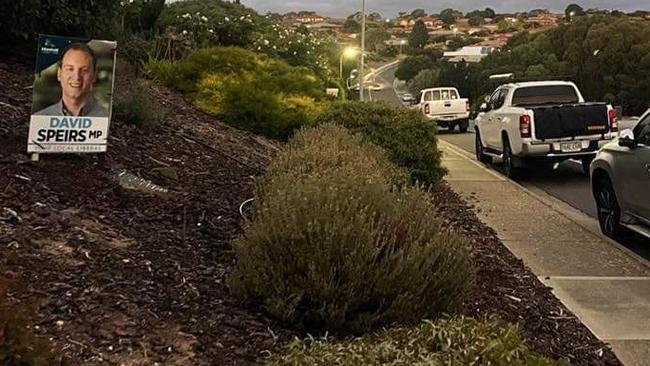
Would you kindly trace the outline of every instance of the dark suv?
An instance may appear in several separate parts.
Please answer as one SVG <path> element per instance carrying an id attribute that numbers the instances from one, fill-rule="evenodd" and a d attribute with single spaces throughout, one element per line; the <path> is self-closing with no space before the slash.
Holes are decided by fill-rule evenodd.
<path id="1" fill-rule="evenodd" d="M 597 206 L 599 223 L 604 234 L 613 238 L 619 238 L 624 227 L 650 238 L 650 109 L 641 118 L 633 130 L 625 130 L 621 132 L 619 138 L 604 146 L 598 153 L 590 167 L 593 192 Z"/>

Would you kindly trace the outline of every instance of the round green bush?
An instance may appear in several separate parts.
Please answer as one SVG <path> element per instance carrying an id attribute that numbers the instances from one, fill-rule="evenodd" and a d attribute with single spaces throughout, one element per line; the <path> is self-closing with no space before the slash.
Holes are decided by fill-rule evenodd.
<path id="1" fill-rule="evenodd" d="M 234 244 L 238 260 L 230 279 L 231 288 L 236 295 L 253 304 L 260 306 L 277 318 L 307 330 L 325 330 L 341 333 L 361 333 L 379 326 L 395 323 L 415 323 L 421 319 L 452 311 L 461 304 L 470 286 L 473 273 L 466 240 L 444 230 L 425 192 L 415 189 L 396 189 L 389 184 L 390 178 L 365 170 L 357 173 L 345 165 L 356 159 L 370 159 L 366 156 L 342 158 L 334 147 L 312 155 L 314 169 L 304 169 L 302 173 L 281 174 L 282 168 L 272 165 L 271 174 L 259 187 L 255 219 Z M 281 166 L 287 166 L 286 155 L 302 154 L 299 142 L 290 146 L 279 159 Z M 336 136 L 316 140 L 313 144 L 326 144 Z M 310 164 L 299 164 L 303 169 Z"/>
<path id="2" fill-rule="evenodd" d="M 361 133 L 371 142 L 383 148 L 387 151 L 392 162 L 409 170 L 413 179 L 429 185 L 434 185 L 440 182 L 447 171 L 441 166 L 441 154 L 437 147 L 436 128 L 435 122 L 428 120 L 417 111 L 393 106 L 384 102 L 337 102 L 332 104 L 317 118 L 316 123 L 335 123 L 344 126 L 352 131 Z"/>

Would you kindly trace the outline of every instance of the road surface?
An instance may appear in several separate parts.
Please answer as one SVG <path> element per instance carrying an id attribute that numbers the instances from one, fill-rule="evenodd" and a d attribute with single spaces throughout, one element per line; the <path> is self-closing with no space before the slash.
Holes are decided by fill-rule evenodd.
<path id="1" fill-rule="evenodd" d="M 517 182 L 533 192 L 543 192 L 556 198 L 596 219 L 596 208 L 590 187 L 590 178 L 582 173 L 581 164 L 575 161 L 566 161 L 554 168 L 550 166 L 537 166 L 530 170 L 526 178 Z M 377 81 L 385 86 L 383 90 L 370 92 L 373 100 L 384 100 L 397 105 L 403 105 L 397 94 L 399 92 L 392 86 L 400 84 L 395 81 L 394 73 L 397 68 L 397 64 L 383 70 L 375 76 Z M 449 132 L 443 129 L 438 134 L 439 138 L 473 154 L 474 154 L 474 133 L 461 134 L 456 132 Z M 622 244 L 639 255 L 650 260 L 650 240 L 636 235 L 630 235 Z M 491 167 L 499 172 L 501 167 L 498 163 Z M 473 131 L 473 126 L 471 122 L 469 131 Z"/>

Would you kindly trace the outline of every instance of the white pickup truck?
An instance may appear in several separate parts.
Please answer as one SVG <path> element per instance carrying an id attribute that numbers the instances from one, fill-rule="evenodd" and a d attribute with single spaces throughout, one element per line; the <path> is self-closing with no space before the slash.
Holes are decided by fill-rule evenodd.
<path id="1" fill-rule="evenodd" d="M 458 125 L 460 132 L 467 132 L 469 125 L 469 115 L 470 105 L 468 99 L 461 98 L 457 89 L 448 87 L 422 89 L 416 99 L 418 107 L 426 117 L 437 122 L 437 125 L 452 130 Z"/>
<path id="2" fill-rule="evenodd" d="M 491 163 L 493 157 L 503 158 L 504 172 L 509 177 L 514 177 L 525 167 L 526 163 L 533 160 L 558 161 L 569 159 L 581 159 L 585 173 L 589 173 L 589 165 L 599 148 L 615 138 L 618 132 L 617 113 L 613 107 L 605 103 L 585 103 L 582 95 L 574 83 L 562 81 L 543 81 L 505 84 L 497 88 L 481 107 L 481 111 L 476 119 L 476 134 L 475 147 L 477 160 L 486 163 Z"/>

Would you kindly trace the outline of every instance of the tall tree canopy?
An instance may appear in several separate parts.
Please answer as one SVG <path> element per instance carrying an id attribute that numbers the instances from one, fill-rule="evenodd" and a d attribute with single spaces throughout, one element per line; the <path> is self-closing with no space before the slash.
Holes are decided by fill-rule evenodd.
<path id="1" fill-rule="evenodd" d="M 429 39 L 428 31 L 423 21 L 419 20 L 415 24 L 412 31 L 409 36 L 408 41 L 410 47 L 414 48 L 421 49 L 428 43 Z"/>

